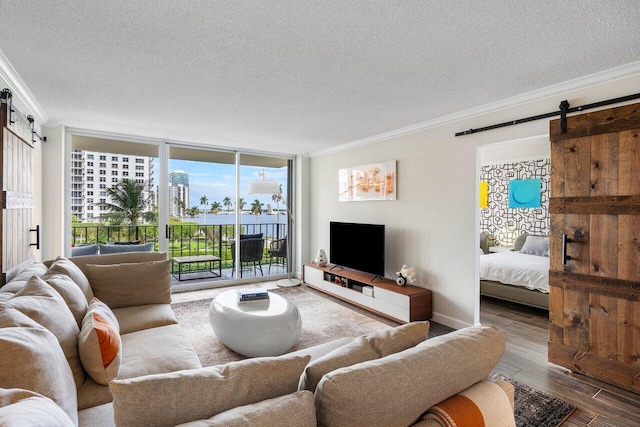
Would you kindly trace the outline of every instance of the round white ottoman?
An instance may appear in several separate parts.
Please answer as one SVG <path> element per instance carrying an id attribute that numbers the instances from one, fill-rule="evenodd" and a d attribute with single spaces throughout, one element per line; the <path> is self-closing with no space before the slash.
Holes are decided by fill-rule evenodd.
<path id="1" fill-rule="evenodd" d="M 295 344 L 301 332 L 301 320 L 298 308 L 286 298 L 272 292 L 268 292 L 270 299 L 239 303 L 237 290 L 228 290 L 217 295 L 211 303 L 209 311 L 209 321 L 214 332 L 224 345 L 242 355 L 251 357 L 266 356 L 275 356 L 283 354 Z"/>

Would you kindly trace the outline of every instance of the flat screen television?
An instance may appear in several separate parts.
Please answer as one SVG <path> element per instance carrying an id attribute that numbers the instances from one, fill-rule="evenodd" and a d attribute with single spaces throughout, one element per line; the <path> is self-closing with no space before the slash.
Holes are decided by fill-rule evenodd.
<path id="1" fill-rule="evenodd" d="M 343 267 L 351 268 L 357 270 L 384 277 L 385 241 L 385 225 L 355 223 L 335 222 L 330 222 L 330 263 Z"/>

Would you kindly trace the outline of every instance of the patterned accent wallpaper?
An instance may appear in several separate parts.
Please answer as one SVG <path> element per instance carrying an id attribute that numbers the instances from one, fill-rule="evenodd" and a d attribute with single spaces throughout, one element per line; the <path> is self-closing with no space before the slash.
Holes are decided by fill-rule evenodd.
<path id="1" fill-rule="evenodd" d="M 481 181 L 488 181 L 488 207 L 480 210 L 480 230 L 495 235 L 505 227 L 516 229 L 516 235 L 526 232 L 530 234 L 549 236 L 550 221 L 549 212 L 550 166 L 550 158 L 537 160 L 481 166 Z M 510 180 L 517 179 L 530 179 L 533 178 L 540 178 L 542 187 L 541 192 L 541 208 L 508 208 L 509 198 L 508 189 Z"/>

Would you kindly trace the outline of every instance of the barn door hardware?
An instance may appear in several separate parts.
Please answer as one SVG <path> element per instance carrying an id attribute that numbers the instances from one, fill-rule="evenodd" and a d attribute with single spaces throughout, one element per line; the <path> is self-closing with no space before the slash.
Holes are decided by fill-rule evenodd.
<path id="1" fill-rule="evenodd" d="M 454 135 L 457 137 L 504 127 L 557 116 L 561 116 L 560 127 L 561 125 L 561 133 L 566 133 L 566 115 L 570 113 L 582 111 L 632 100 L 640 99 L 640 93 L 634 94 L 607 100 L 570 108 L 569 103 L 567 100 L 562 101 L 558 111 L 532 116 L 483 127 L 479 128 L 474 128 L 464 131 L 458 132 Z"/>
<path id="2" fill-rule="evenodd" d="M 36 249 L 40 250 L 40 227 L 38 224 L 36 227 L 29 230 L 31 232 L 35 232 L 36 234 L 36 242 L 34 243 L 30 243 L 29 246 L 36 246 Z"/>
<path id="3" fill-rule="evenodd" d="M 28 114 L 27 119 L 31 125 L 32 141 L 35 144 L 36 140 L 34 136 L 38 137 L 39 141 L 46 142 L 47 140 L 46 136 L 40 136 L 35 129 L 34 123 L 35 121 L 34 117 Z"/>
<path id="4" fill-rule="evenodd" d="M 562 237 L 562 265 L 566 265 L 568 261 L 572 259 L 572 257 L 567 254 L 567 245 L 568 243 L 572 243 L 572 239 L 568 238 L 567 234 L 563 234 Z"/>
<path id="5" fill-rule="evenodd" d="M 4 88 L 0 93 L 0 99 L 9 104 L 9 125 L 16 123 L 13 119 L 13 113 L 16 111 L 13 109 L 12 102 L 12 93 L 10 89 L 6 88 Z"/>

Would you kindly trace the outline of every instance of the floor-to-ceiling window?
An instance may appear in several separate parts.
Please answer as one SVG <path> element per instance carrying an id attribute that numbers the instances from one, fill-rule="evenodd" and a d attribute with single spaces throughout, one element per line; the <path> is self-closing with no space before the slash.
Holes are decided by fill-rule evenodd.
<path id="1" fill-rule="evenodd" d="M 69 203 L 71 214 L 71 255 L 83 254 L 97 245 L 143 244 L 157 251 L 166 251 L 169 257 L 181 261 L 172 263 L 172 282 L 175 289 L 192 289 L 196 287 L 219 286 L 240 280 L 257 280 L 284 277 L 294 266 L 291 259 L 293 235 L 290 231 L 292 221 L 290 204 L 292 159 L 272 156 L 157 141 L 146 143 L 73 135 L 70 157 L 70 184 Z M 271 181 L 274 191 L 257 193 L 250 191 L 251 181 Z M 139 190 L 139 206 L 122 206 L 122 201 L 131 199 L 117 196 Z"/>

